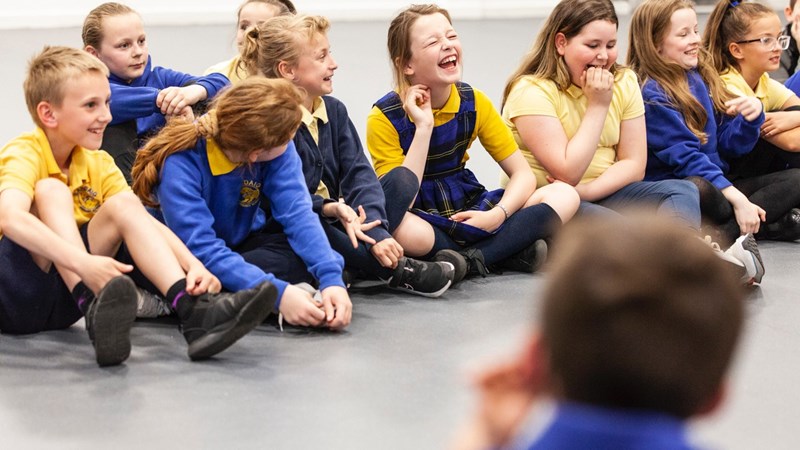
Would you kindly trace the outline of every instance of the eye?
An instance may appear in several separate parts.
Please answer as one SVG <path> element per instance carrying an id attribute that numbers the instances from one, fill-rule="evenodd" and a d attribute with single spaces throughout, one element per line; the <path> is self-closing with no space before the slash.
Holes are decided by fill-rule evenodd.
<path id="1" fill-rule="evenodd" d="M 139 45 L 144 45 L 146 41 L 146 38 L 140 38 L 138 41 Z"/>
<path id="2" fill-rule="evenodd" d="M 598 44 L 593 43 L 591 44 L 587 44 L 587 47 L 591 48 L 589 49 L 594 49 L 598 47 Z"/>
<path id="3" fill-rule="evenodd" d="M 89 109 L 92 109 L 96 107 L 97 106 L 97 102 L 93 101 L 86 102 L 84 106 Z"/>
<path id="4" fill-rule="evenodd" d="M 447 35 L 448 39 L 453 40 L 458 39 L 458 35 L 454 33 Z"/>
<path id="5" fill-rule="evenodd" d="M 616 48 L 617 42 L 612 42 L 608 44 L 607 43 L 607 48 L 610 49 Z"/>
<path id="6" fill-rule="evenodd" d="M 126 42 L 118 45 L 117 48 L 122 49 L 126 49 L 130 47 L 130 44 Z"/>

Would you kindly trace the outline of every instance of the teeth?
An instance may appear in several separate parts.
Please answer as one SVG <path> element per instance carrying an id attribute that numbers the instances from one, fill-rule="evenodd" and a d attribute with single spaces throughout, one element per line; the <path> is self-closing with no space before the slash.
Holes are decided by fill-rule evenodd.
<path id="1" fill-rule="evenodd" d="M 442 64 L 455 63 L 457 58 L 455 57 L 457 56 L 453 56 L 446 58 L 440 63 Z"/>

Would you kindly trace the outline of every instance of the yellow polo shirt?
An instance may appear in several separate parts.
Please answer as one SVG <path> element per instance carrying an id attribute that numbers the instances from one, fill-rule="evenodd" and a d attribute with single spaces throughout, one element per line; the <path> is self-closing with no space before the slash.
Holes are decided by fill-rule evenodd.
<path id="1" fill-rule="evenodd" d="M 760 77 L 755 90 L 750 87 L 740 73 L 735 68 L 731 68 L 721 74 L 721 77 L 727 89 L 736 95 L 743 96 L 754 96 L 761 101 L 765 112 L 780 111 L 786 101 L 794 95 L 792 91 L 779 82 L 771 79 L 766 72 Z"/>
<path id="2" fill-rule="evenodd" d="M 517 117 L 529 115 L 548 116 L 558 118 L 568 139 L 572 139 L 576 133 L 586 112 L 588 101 L 581 88 L 572 85 L 565 91 L 560 90 L 553 81 L 528 76 L 524 76 L 514 85 L 503 108 L 503 121 L 510 131 L 537 179 L 537 186 L 543 186 L 548 184 L 546 177 L 548 173 L 521 139 L 518 131 L 512 120 Z M 594 180 L 617 161 L 616 150 L 620 137 L 620 126 L 622 121 L 636 118 L 644 115 L 644 106 L 641 92 L 635 72 L 622 68 L 616 75 L 611 102 L 595 154 L 581 180 L 582 183 Z M 506 177 L 502 184 L 508 182 Z"/>

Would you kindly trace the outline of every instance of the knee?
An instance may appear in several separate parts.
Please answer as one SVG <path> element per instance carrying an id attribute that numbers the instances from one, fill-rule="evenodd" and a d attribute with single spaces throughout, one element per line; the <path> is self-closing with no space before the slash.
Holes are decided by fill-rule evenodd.
<path id="1" fill-rule="evenodd" d="M 410 169 L 401 166 L 393 169 L 381 177 L 380 181 L 385 190 L 388 188 L 402 192 L 410 190 L 416 193 L 418 190 L 420 185 L 420 181 Z"/>
<path id="2" fill-rule="evenodd" d="M 137 196 L 131 192 L 122 192 L 112 196 L 105 201 L 100 208 L 111 213 L 110 215 L 114 218 L 124 218 L 140 212 L 146 212 Z"/>
<path id="3" fill-rule="evenodd" d="M 664 180 L 663 190 L 670 196 L 690 197 L 691 198 L 698 199 L 700 190 L 695 182 L 688 180 Z M 709 187 L 714 187 L 710 184 L 709 182 Z"/>
<path id="4" fill-rule="evenodd" d="M 34 200 L 49 200 L 69 198 L 69 203 L 72 203 L 71 199 L 72 195 L 68 186 L 60 180 L 53 178 L 45 178 L 36 182 L 34 188 Z"/>

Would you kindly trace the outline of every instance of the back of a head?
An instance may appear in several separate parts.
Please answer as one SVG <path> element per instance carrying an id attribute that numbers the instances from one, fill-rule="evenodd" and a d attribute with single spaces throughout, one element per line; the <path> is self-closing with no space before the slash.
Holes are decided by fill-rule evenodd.
<path id="1" fill-rule="evenodd" d="M 81 50 L 62 46 L 46 46 L 40 53 L 33 57 L 29 63 L 27 75 L 23 85 L 27 108 L 32 118 L 37 125 L 42 126 L 36 110 L 38 104 L 45 101 L 57 106 L 61 105 L 65 95 L 64 86 L 67 81 L 75 77 L 93 73 L 108 77 L 108 69 L 100 60 Z"/>
<path id="2" fill-rule="evenodd" d="M 698 412 L 715 398 L 731 359 L 743 323 L 743 291 L 736 277 L 704 242 L 679 225 L 650 218 L 618 218 L 569 224 L 560 237 L 556 259 L 545 295 L 542 321 L 543 343 L 548 353 L 555 395 L 561 399 L 604 407 L 656 411 L 685 418 Z"/>
<path id="3" fill-rule="evenodd" d="M 306 46 L 314 40 L 318 34 L 326 34 L 330 27 L 329 21 L 324 16 L 304 15 L 277 16 L 248 30 L 241 51 L 241 64 L 246 68 L 246 72 L 251 75 L 259 74 L 271 78 L 280 78 L 279 64 L 284 61 L 291 66 L 296 65 L 300 58 Z"/>

